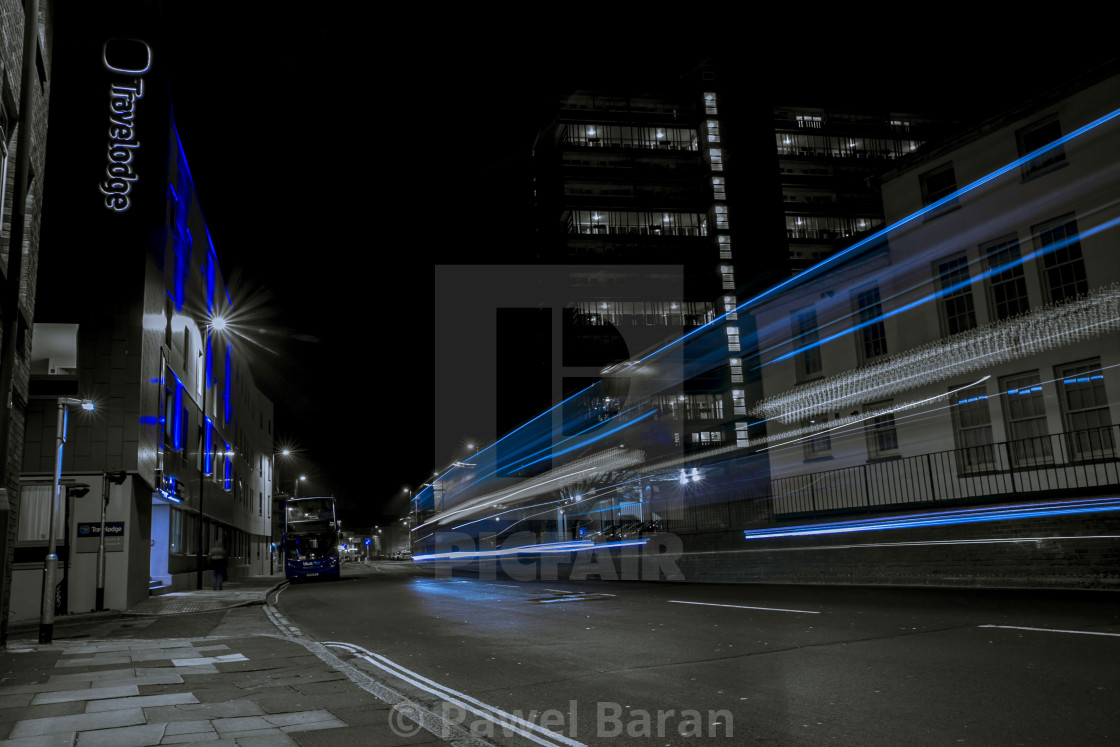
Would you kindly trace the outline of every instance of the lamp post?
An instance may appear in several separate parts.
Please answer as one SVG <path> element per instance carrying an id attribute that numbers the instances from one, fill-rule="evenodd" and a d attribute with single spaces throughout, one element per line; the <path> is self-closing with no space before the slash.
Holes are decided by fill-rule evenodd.
<path id="1" fill-rule="evenodd" d="M 283 531 L 284 522 L 283 513 L 285 506 L 277 506 L 276 498 L 277 488 L 282 485 L 280 466 L 284 460 L 277 460 L 274 455 L 274 461 L 272 491 L 270 498 L 273 513 L 270 529 L 270 546 L 269 550 L 270 566 L 270 575 L 275 572 L 274 567 L 277 550 L 277 544 L 281 538 L 280 535 Z M 293 453 L 288 449 L 284 449 L 277 455 L 286 459 Z M 276 532 L 278 527 L 281 533 Z M 284 494 L 281 488 L 280 494 Z"/>
<path id="2" fill-rule="evenodd" d="M 50 644 L 53 639 L 53 625 L 56 600 L 57 570 L 58 561 L 55 534 L 56 518 L 60 500 L 62 463 L 68 420 L 68 407 L 79 406 L 86 410 L 94 410 L 92 401 L 60 396 L 57 401 L 58 405 L 55 466 L 53 485 L 53 495 L 48 524 L 48 549 L 44 563 L 39 640 L 40 644 Z"/>
<path id="3" fill-rule="evenodd" d="M 208 470 L 211 461 L 212 449 L 207 446 L 210 435 L 207 401 L 210 386 L 212 358 L 211 349 L 212 332 L 224 330 L 226 323 L 222 317 L 215 317 L 207 323 L 205 343 L 205 362 L 203 376 L 202 414 L 201 419 L 203 430 L 203 460 L 200 476 L 197 534 L 196 563 L 197 567 L 196 576 L 196 590 L 202 590 L 203 568 L 203 539 L 204 515 L 203 510 Z"/>
<path id="4" fill-rule="evenodd" d="M 307 480 L 306 476 L 300 475 L 294 482 L 294 488 L 293 497 L 298 499 L 299 490 L 299 486 L 300 482 Z"/>

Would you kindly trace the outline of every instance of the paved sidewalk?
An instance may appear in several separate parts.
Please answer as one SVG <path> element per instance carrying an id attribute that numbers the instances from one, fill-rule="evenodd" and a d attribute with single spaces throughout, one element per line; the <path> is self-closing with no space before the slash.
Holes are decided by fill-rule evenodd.
<path id="1" fill-rule="evenodd" d="M 444 739 L 411 723 L 402 736 L 400 715 L 392 707 L 401 697 L 354 668 L 314 641 L 283 635 L 266 614 L 267 595 L 284 584 L 282 575 L 231 580 L 221 592 L 206 589 L 152 597 L 111 621 L 103 615 L 73 616 L 57 621 L 52 644 L 38 644 L 38 625 L 11 627 L 7 647 L 0 650 L 0 745 L 60 745 L 125 747 L 190 743 L 312 747 L 334 745 L 390 747 L 394 745 L 479 744 L 479 740 Z M 206 636 L 129 638 L 150 621 L 161 621 L 168 630 L 199 617 L 187 613 L 230 609 Z"/>
<path id="2" fill-rule="evenodd" d="M 248 577 L 226 581 L 220 591 L 206 587 L 202 589 L 168 593 L 149 597 L 130 609 L 126 614 L 135 615 L 158 615 L 205 611 L 267 603 L 267 595 L 287 583 L 282 571 L 269 576 Z"/>

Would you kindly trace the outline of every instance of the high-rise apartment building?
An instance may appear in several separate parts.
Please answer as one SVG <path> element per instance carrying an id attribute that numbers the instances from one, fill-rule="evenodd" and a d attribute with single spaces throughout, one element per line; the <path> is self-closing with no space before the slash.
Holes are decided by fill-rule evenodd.
<path id="1" fill-rule="evenodd" d="M 729 161 L 716 67 L 704 63 L 653 92 L 622 88 L 606 91 L 579 90 L 559 98 L 554 120 L 537 137 L 534 154 L 539 263 L 568 266 L 570 281 L 561 319 L 562 362 L 553 372 L 563 378 L 563 393 L 568 396 L 599 378 L 607 368 L 638 359 L 658 346 L 709 325 L 724 324 L 721 357 L 697 376 L 686 376 L 678 391 L 658 394 L 658 402 L 677 421 L 673 445 L 692 451 L 736 441 L 735 422 L 744 387 L 737 320 L 737 270 L 730 196 L 737 186 Z"/>
<path id="2" fill-rule="evenodd" d="M 781 186 L 789 274 L 796 274 L 881 228 L 884 220 L 881 199 L 875 178 L 891 168 L 902 158 L 916 152 L 926 142 L 944 135 L 949 126 L 945 120 L 912 114 L 816 107 L 777 106 L 773 109 L 774 145 L 778 160 L 778 180 Z"/>

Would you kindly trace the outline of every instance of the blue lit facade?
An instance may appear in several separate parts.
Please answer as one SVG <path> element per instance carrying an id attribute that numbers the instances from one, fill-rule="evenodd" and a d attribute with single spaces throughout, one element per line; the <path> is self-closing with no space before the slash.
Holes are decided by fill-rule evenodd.
<path id="1" fill-rule="evenodd" d="M 199 558 L 219 536 L 229 551 L 231 576 L 269 572 L 272 475 L 273 404 L 255 386 L 246 344 L 231 331 L 213 328 L 211 319 L 235 320 L 239 307 L 223 276 L 214 238 L 210 235 L 188 166 L 187 148 L 176 131 L 155 25 L 139 11 L 124 21 L 76 9 L 57 18 L 69 53 L 57 63 L 68 81 L 52 112 L 52 131 L 57 133 L 59 153 L 48 165 L 44 229 L 54 251 L 40 269 L 39 321 L 78 327 L 76 366 L 64 371 L 77 396 L 94 400 L 98 409 L 88 417 L 73 416 L 63 462 L 63 479 L 90 484 L 92 496 L 107 490 L 107 520 L 124 524 L 124 540 L 108 557 L 110 581 L 106 586 L 106 607 L 124 610 L 150 594 L 196 586 Z M 62 383 L 58 371 L 43 367 L 33 378 L 22 478 L 25 493 L 35 496 L 53 472 L 54 409 L 51 391 Z M 87 498 L 74 504 L 66 550 L 70 555 L 69 612 L 90 610 L 95 555 L 88 554 L 76 529 L 100 518 L 100 502 Z M 37 615 L 38 594 L 31 578 L 42 561 L 44 538 L 29 535 L 18 541 L 15 591 L 35 604 L 12 612 L 12 619 Z M 128 138 L 127 175 L 121 172 L 106 131 Z M 142 41 L 117 56 L 105 53 L 105 40 L 118 36 Z M 102 485 L 104 471 L 126 471 L 122 485 Z M 113 91 L 131 87 L 130 103 L 114 109 Z"/>

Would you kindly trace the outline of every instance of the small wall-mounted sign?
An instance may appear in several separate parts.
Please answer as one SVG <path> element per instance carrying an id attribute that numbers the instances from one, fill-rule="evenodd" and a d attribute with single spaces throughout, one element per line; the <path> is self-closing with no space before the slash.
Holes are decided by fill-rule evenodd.
<path id="1" fill-rule="evenodd" d="M 76 549 L 77 553 L 97 552 L 100 545 L 100 538 L 101 522 L 79 522 L 77 526 Z M 125 522 L 105 522 L 105 552 L 119 552 L 124 550 L 124 536 Z"/>

